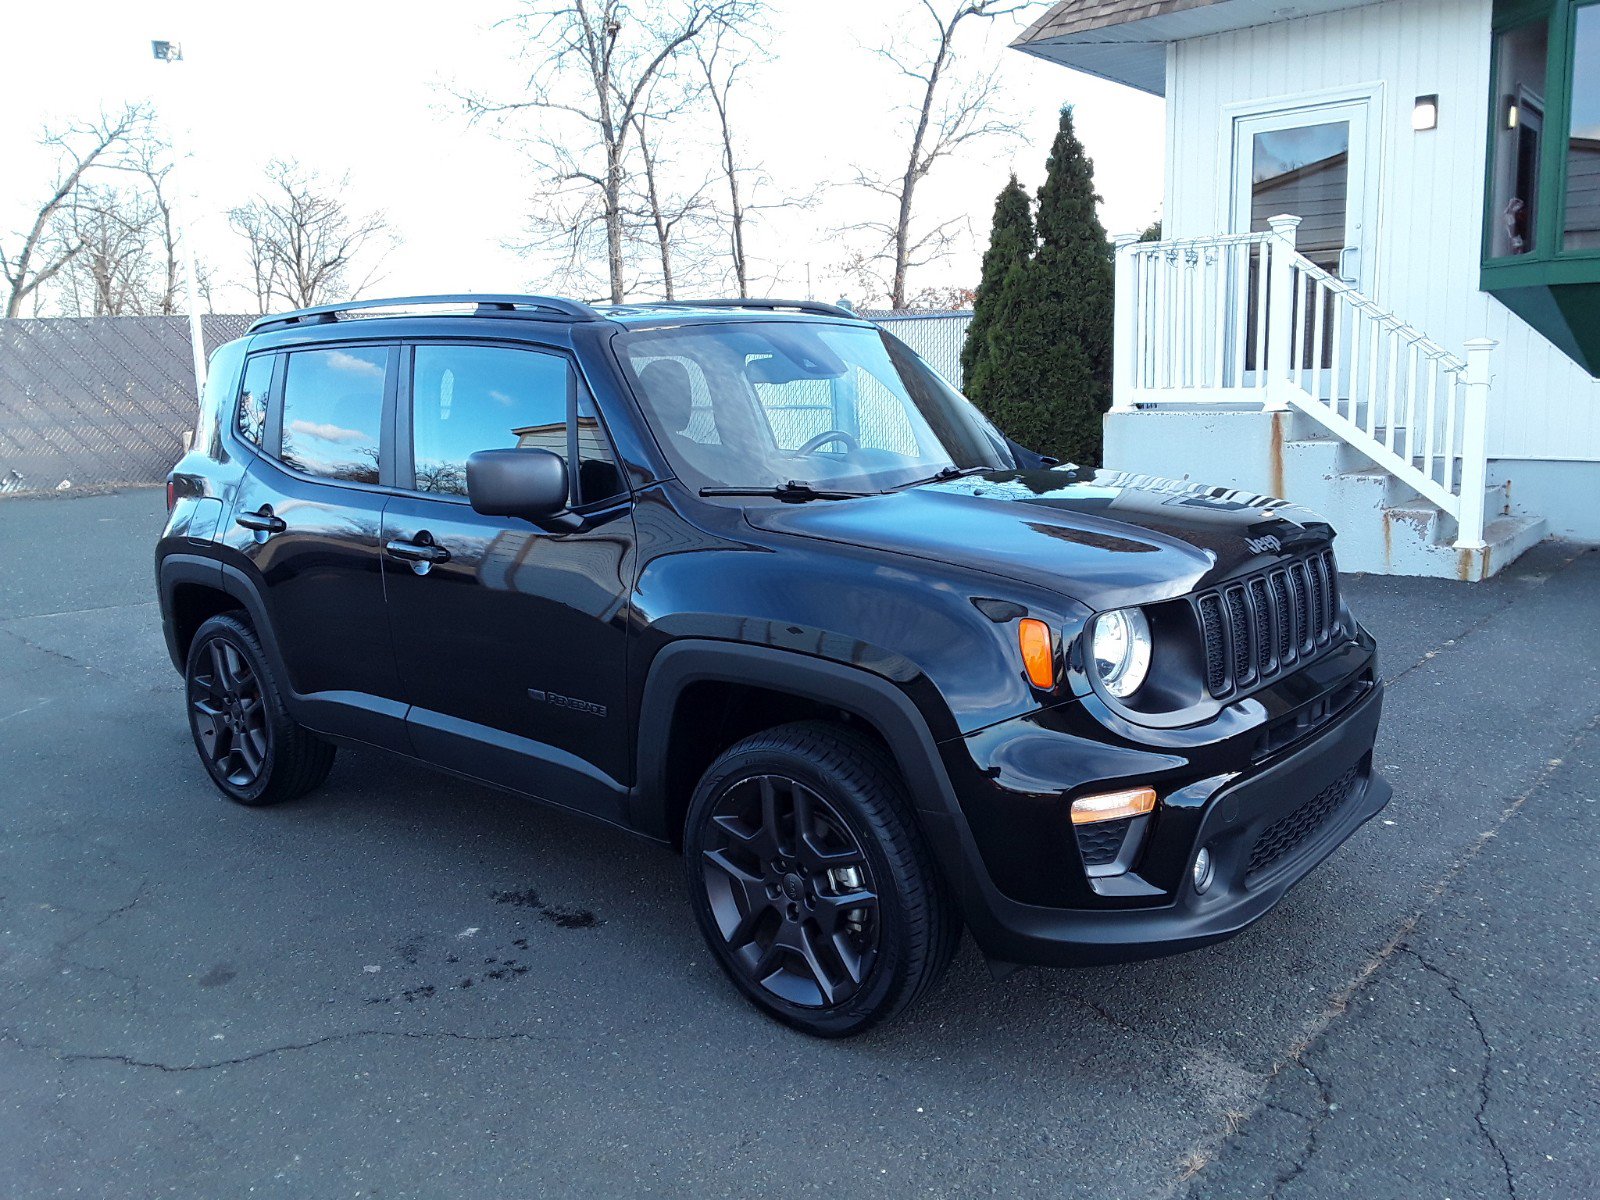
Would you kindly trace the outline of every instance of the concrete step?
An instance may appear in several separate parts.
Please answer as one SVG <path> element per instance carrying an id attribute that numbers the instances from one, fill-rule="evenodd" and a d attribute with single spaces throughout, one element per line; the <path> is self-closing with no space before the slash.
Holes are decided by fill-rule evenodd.
<path id="1" fill-rule="evenodd" d="M 1502 487 L 1485 488 L 1485 548 L 1458 551 L 1456 521 L 1409 486 L 1303 412 L 1224 412 L 1169 410 L 1112 414 L 1106 419 L 1106 465 L 1111 468 L 1207 482 L 1282 497 L 1324 516 L 1339 533 L 1336 545 L 1342 569 L 1355 572 L 1416 575 L 1473 580 L 1493 575 L 1548 532 L 1543 518 L 1522 514 L 1507 516 L 1509 496 Z"/>
<path id="2" fill-rule="evenodd" d="M 1457 522 L 1431 502 L 1420 500 L 1411 504 L 1387 507 L 1379 511 L 1376 528 L 1366 521 L 1342 526 L 1335 545 L 1341 570 L 1360 573 L 1392 574 L 1476 581 L 1492 576 L 1547 534 L 1544 518 L 1500 516 L 1486 522 L 1483 548 L 1463 549 L 1456 547 Z"/>

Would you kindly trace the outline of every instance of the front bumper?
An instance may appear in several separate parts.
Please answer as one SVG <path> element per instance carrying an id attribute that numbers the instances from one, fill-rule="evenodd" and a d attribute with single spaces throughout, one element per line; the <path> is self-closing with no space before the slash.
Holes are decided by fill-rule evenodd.
<path id="1" fill-rule="evenodd" d="M 924 814 L 935 848 L 961 900 L 968 927 L 990 959 L 1019 964 L 1080 965 L 1126 961 L 1180 952 L 1230 937 L 1261 917 L 1292 887 L 1389 802 L 1391 788 L 1372 768 L 1372 749 L 1381 710 L 1382 686 L 1375 681 L 1362 696 L 1305 741 L 1244 772 L 1213 775 L 1166 791 L 1139 869 L 1121 889 L 1097 887 L 1083 897 L 1095 907 L 1066 907 L 1028 902 L 1002 892 L 988 871 L 962 813 Z M 1212 852 L 1216 878 L 1204 896 L 1195 892 L 1187 870 L 1200 846 Z"/>

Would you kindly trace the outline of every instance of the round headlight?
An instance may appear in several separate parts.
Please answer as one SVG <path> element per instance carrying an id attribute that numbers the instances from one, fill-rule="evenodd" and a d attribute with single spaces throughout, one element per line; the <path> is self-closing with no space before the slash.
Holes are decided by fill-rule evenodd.
<path id="1" fill-rule="evenodd" d="M 1139 608 L 1125 608 L 1104 613 L 1095 620 L 1092 638 L 1092 655 L 1094 666 L 1107 690 L 1117 699 L 1126 699 L 1134 694 L 1146 679 L 1151 659 L 1151 638 L 1148 620 Z"/>

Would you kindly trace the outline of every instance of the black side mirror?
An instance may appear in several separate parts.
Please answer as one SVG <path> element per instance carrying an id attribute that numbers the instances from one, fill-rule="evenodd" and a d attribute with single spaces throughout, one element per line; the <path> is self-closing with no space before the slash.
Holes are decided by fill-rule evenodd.
<path id="1" fill-rule="evenodd" d="M 522 518 L 541 525 L 564 525 L 569 495 L 568 469 L 563 458 L 548 450 L 531 448 L 479 450 L 468 457 L 466 467 L 468 497 L 474 510 L 480 514 Z"/>

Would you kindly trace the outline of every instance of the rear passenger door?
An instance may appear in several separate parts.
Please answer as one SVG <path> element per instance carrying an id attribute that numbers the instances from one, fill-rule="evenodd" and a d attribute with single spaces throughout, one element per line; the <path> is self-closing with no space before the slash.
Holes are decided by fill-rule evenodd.
<path id="1" fill-rule="evenodd" d="M 630 500 L 587 391 L 571 358 L 558 348 L 425 341 L 405 349 L 397 409 L 398 489 L 384 513 L 385 576 L 394 653 L 411 707 L 407 724 L 417 753 L 440 764 L 610 819 L 618 819 L 630 767 L 626 675 L 628 600 L 634 540 Z M 547 449 L 568 459 L 574 511 L 583 521 L 572 531 L 550 532 L 518 519 L 478 515 L 466 498 L 465 459 L 478 450 L 518 446 Z"/>
<path id="2" fill-rule="evenodd" d="M 405 750 L 404 699 L 387 632 L 380 539 L 392 422 L 385 420 L 386 402 L 395 384 L 399 348 L 370 342 L 259 353 L 247 359 L 235 421 L 235 434 L 256 451 L 241 486 L 225 539 L 245 560 L 267 611 L 264 637 L 273 642 L 309 725 L 322 730 Z"/>

